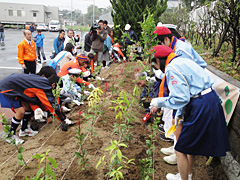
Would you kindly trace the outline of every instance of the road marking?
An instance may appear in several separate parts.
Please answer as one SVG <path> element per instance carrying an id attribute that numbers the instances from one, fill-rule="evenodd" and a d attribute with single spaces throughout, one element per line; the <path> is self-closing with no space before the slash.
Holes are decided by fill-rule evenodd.
<path id="1" fill-rule="evenodd" d="M 0 69 L 23 69 L 20 67 L 0 67 Z"/>

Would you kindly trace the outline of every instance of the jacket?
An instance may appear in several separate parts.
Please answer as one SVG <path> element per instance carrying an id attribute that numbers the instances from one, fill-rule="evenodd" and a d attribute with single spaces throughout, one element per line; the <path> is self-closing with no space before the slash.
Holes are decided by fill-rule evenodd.
<path id="1" fill-rule="evenodd" d="M 122 52 L 121 48 L 119 47 L 119 43 L 115 43 L 113 46 L 113 50 L 117 51 L 119 57 L 120 54 L 122 57 L 125 57 L 123 53 Z"/>
<path id="2" fill-rule="evenodd" d="M 54 49 L 56 54 L 60 53 L 59 52 L 64 50 L 64 44 L 65 38 L 61 39 L 58 37 L 54 39 Z"/>
<path id="3" fill-rule="evenodd" d="M 135 41 L 137 42 L 138 40 L 138 38 L 135 32 L 133 31 L 135 30 L 130 30 L 130 32 L 126 31 L 124 32 L 126 33 L 128 33 L 126 34 L 130 36 L 130 40 L 127 36 L 126 40 L 126 44 L 129 45 L 135 44 L 134 40 Z"/>
<path id="4" fill-rule="evenodd" d="M 29 61 L 35 61 L 37 59 L 36 50 L 36 46 L 34 41 L 32 39 L 31 41 L 31 45 L 29 45 L 27 41 L 25 39 L 19 43 L 18 46 L 18 58 L 19 64 L 24 64 L 24 60 Z"/>
<path id="5" fill-rule="evenodd" d="M 99 35 L 97 35 L 93 33 L 92 32 L 91 38 L 92 42 L 92 46 L 91 48 L 96 52 L 103 52 L 104 50 L 104 41 L 106 40 L 107 36 L 107 31 L 103 29 L 103 30 L 99 32 Z M 93 37 L 96 36 L 96 38 Z"/>
<path id="6" fill-rule="evenodd" d="M 58 53 L 54 59 L 56 63 L 63 55 L 63 58 L 58 62 L 57 66 L 60 66 L 60 70 L 63 66 L 63 65 L 71 60 L 74 60 L 75 58 L 70 52 L 64 51 L 60 51 L 62 52 Z M 66 53 L 65 55 L 63 54 Z"/>
<path id="7" fill-rule="evenodd" d="M 34 105 L 40 106 L 42 104 L 52 113 L 54 113 L 55 101 L 55 99 L 52 93 L 52 87 L 47 78 L 32 74 L 28 75 L 29 74 L 11 74 L 0 81 L 0 93 L 9 98 L 21 101 L 22 100 L 30 103 Z M 56 107 L 55 112 L 59 121 L 64 121 L 66 118 L 60 107 L 61 106 L 57 103 Z"/>
<path id="8" fill-rule="evenodd" d="M 91 37 L 90 33 L 87 33 L 85 36 L 84 46 L 84 50 L 87 52 L 90 52 L 91 46 L 92 44 Z"/>
<path id="9" fill-rule="evenodd" d="M 41 35 L 37 34 L 34 36 L 36 39 L 36 47 L 43 47 L 43 39 L 45 38 L 43 34 L 39 34 Z"/>
<path id="10" fill-rule="evenodd" d="M 4 32 L 4 26 L 2 26 L 4 25 L 0 26 L 0 32 Z"/>

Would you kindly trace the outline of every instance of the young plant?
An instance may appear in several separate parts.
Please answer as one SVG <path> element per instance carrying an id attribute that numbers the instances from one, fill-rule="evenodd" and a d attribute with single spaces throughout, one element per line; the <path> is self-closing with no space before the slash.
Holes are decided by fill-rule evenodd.
<path id="1" fill-rule="evenodd" d="M 13 133 L 13 131 L 10 132 L 10 125 L 9 127 L 5 116 L 1 111 L 0 116 L 0 118 L 3 125 L 5 134 L 7 135 L 4 139 L 4 140 L 8 140 L 10 141 L 10 145 L 14 145 L 18 152 L 17 156 L 18 162 L 19 165 L 21 166 L 25 165 L 27 170 L 28 166 L 29 167 L 26 162 L 22 154 L 23 150 L 23 147 L 18 147 L 18 144 L 15 144 L 15 139 L 12 139 Z"/>
<path id="2" fill-rule="evenodd" d="M 50 149 L 48 149 L 45 154 L 38 154 L 31 156 L 35 159 L 39 160 L 38 167 L 38 171 L 35 176 L 36 177 L 33 177 L 29 180 L 53 180 L 51 179 L 56 180 L 56 176 L 54 172 L 53 173 L 52 168 L 56 169 L 57 168 L 57 164 L 55 159 L 48 156 Z M 42 168 L 41 165 L 43 162 L 44 166 Z M 43 173 L 43 177 L 40 178 L 40 175 L 41 177 Z M 28 180 L 27 176 L 26 179 L 27 180 Z"/>
<path id="3" fill-rule="evenodd" d="M 122 168 L 129 168 L 128 165 L 131 164 L 136 164 L 132 161 L 134 161 L 134 159 L 130 159 L 130 160 L 125 156 L 123 156 L 121 151 L 120 148 L 123 147 L 127 148 L 127 145 L 123 143 L 117 142 L 116 140 L 112 141 L 111 139 L 111 146 L 108 147 L 104 150 L 106 151 L 110 151 L 109 154 L 111 157 L 109 162 L 106 162 L 105 159 L 106 155 L 100 158 L 96 166 L 96 169 L 99 165 L 104 166 L 108 166 L 106 167 L 110 170 L 109 171 L 106 175 L 107 176 L 113 180 L 115 180 L 124 179 L 123 174 L 121 171 L 124 169 Z"/>
<path id="4" fill-rule="evenodd" d="M 81 171 L 82 170 L 86 170 L 84 169 L 90 165 L 87 164 L 88 160 L 87 157 L 88 153 L 87 155 L 87 150 L 83 148 L 83 144 L 86 134 L 82 132 L 82 129 L 80 125 L 81 123 L 80 118 L 81 114 L 81 110 L 79 113 L 79 115 L 78 128 L 76 128 L 77 136 L 73 136 L 78 140 L 78 144 L 80 147 L 80 152 L 75 152 L 75 154 L 79 159 L 78 164 L 82 165 Z"/>

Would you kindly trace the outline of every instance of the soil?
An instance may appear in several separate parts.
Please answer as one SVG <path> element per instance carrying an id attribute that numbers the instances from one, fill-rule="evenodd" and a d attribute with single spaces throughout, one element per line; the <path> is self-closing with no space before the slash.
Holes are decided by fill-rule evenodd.
<path id="1" fill-rule="evenodd" d="M 103 150 L 110 145 L 110 140 L 118 140 L 118 135 L 112 133 L 114 123 L 120 123 L 115 118 L 116 112 L 108 108 L 112 105 L 110 101 L 118 98 L 117 93 L 112 96 L 111 90 L 106 91 L 106 87 L 105 83 L 108 83 L 107 87 L 109 88 L 114 86 L 120 93 L 123 89 L 132 94 L 134 87 L 133 79 L 134 77 L 134 69 L 140 68 L 137 63 L 123 64 L 113 64 L 107 69 L 101 71 L 101 77 L 106 79 L 107 82 L 93 82 L 95 86 L 105 90 L 101 100 L 105 99 L 103 115 L 96 121 L 94 128 L 98 134 L 92 138 L 91 144 L 89 135 L 83 145 L 86 150 L 87 148 L 89 166 L 85 170 L 81 170 L 82 167 L 77 163 L 79 159 L 75 157 L 74 152 L 77 152 L 79 148 L 77 141 L 74 137 L 76 134 L 76 128 L 78 124 L 68 127 L 68 131 L 62 131 L 59 122 L 55 121 L 51 124 L 38 123 L 41 129 L 37 135 L 33 137 L 24 137 L 25 143 L 21 146 L 24 148 L 23 155 L 28 162 L 29 169 L 22 168 L 18 165 L 17 154 L 14 154 L 16 150 L 15 146 L 9 144 L 4 141 L 0 141 L 0 171 L 2 180 L 12 179 L 22 180 L 36 175 L 38 166 L 38 161 L 31 158 L 33 154 L 45 153 L 50 148 L 49 156 L 56 159 L 58 166 L 54 172 L 58 179 L 73 180 L 99 180 L 108 179 L 105 175 L 108 171 L 105 167 L 96 169 L 96 165 L 100 157 L 109 153 Z M 131 124 L 132 139 L 128 143 L 128 148 L 121 148 L 123 155 L 130 159 L 134 159 L 135 165 L 130 165 L 128 169 L 124 169 L 123 174 L 124 178 L 128 180 L 141 180 L 141 176 L 139 164 L 139 159 L 147 158 L 146 149 L 147 151 L 146 141 L 151 133 L 151 129 L 149 128 L 147 123 L 143 123 L 142 119 L 146 114 L 144 110 L 136 104 L 134 105 L 135 122 Z M 196 161 L 193 174 L 193 180 L 207 180 L 214 179 L 223 180 L 227 179 L 217 159 L 216 158 L 210 166 L 206 166 L 207 157 L 196 157 Z M 154 176 L 156 180 L 165 179 L 167 173 L 178 173 L 177 166 L 166 164 L 163 160 L 164 155 L 160 153 L 160 149 L 164 147 L 169 147 L 174 144 L 162 141 L 158 137 L 155 143 L 156 151 L 155 149 L 154 162 L 155 172 Z M 81 111 L 86 114 L 88 109 L 87 100 L 84 105 L 73 107 L 71 112 L 67 114 L 68 118 L 78 123 L 78 113 Z M 130 73 L 125 73 L 121 74 L 121 69 L 131 69 Z M 81 121 L 81 128 L 86 129 L 86 122 Z M 85 131 L 87 135 L 89 133 Z"/>

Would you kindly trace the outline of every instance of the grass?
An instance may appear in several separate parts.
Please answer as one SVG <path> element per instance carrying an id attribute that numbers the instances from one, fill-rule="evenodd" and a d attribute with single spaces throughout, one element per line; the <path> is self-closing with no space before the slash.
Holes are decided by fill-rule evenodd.
<path id="1" fill-rule="evenodd" d="M 78 30 L 83 31 L 89 31 L 90 29 L 90 27 L 84 26 L 71 26 L 73 27 L 69 26 L 66 25 L 65 28 L 68 29 Z"/>

